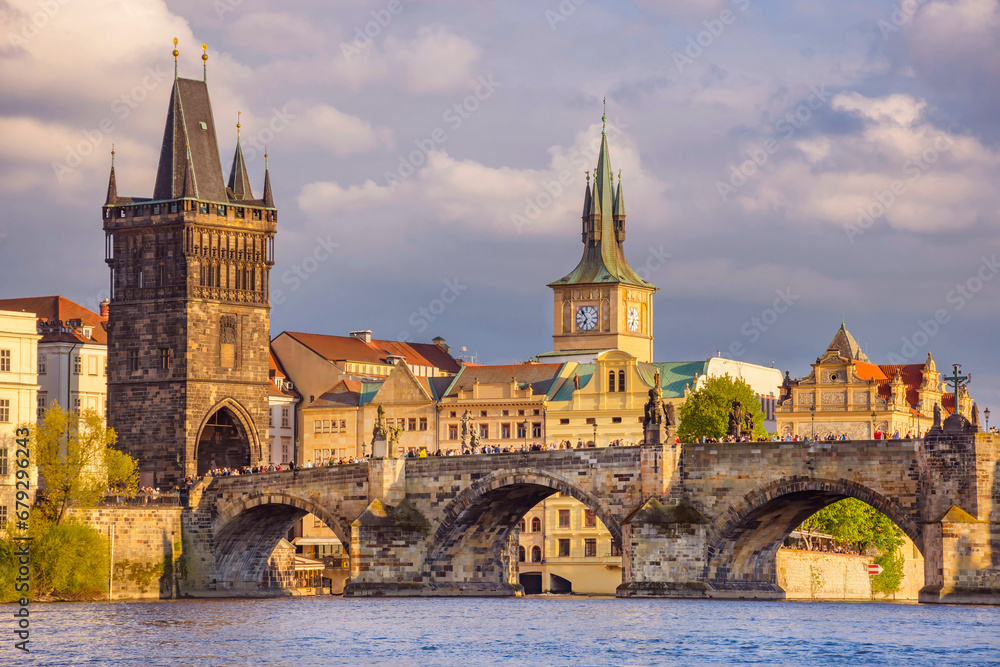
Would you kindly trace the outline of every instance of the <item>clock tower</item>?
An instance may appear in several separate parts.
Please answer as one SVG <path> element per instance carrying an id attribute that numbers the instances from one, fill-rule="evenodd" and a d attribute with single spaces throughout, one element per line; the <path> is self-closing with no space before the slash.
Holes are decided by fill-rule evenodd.
<path id="1" fill-rule="evenodd" d="M 566 356 L 595 354 L 610 349 L 618 349 L 629 353 L 642 362 L 651 362 L 653 355 L 653 294 L 658 288 L 637 275 L 628 263 L 623 248 L 625 233 L 625 211 L 620 172 L 616 191 L 609 156 L 605 114 L 600 153 L 592 185 L 588 172 L 582 218 L 583 256 L 576 268 L 568 275 L 548 285 L 554 291 L 554 351 L 543 356 Z"/>

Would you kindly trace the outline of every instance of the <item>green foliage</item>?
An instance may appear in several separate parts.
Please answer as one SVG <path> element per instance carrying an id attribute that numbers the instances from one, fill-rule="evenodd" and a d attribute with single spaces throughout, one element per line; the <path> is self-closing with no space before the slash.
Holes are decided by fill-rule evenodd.
<path id="1" fill-rule="evenodd" d="M 727 437 L 729 426 L 729 416 L 733 402 L 736 398 L 742 402 L 744 411 L 750 410 L 754 417 L 753 438 L 767 437 L 768 433 L 763 426 L 763 415 L 758 397 L 743 380 L 731 378 L 728 374 L 720 377 L 709 378 L 703 387 L 691 393 L 680 409 L 680 423 L 678 434 L 682 442 L 694 442 L 703 437 L 721 439 Z"/>
<path id="2" fill-rule="evenodd" d="M 34 516 L 28 534 L 35 539 L 30 542 L 30 578 L 32 599 L 54 598 L 68 600 L 78 600 L 99 598 L 107 595 L 109 564 L 109 541 L 93 528 L 74 519 L 67 520 L 60 524 Z M 16 600 L 24 594 L 15 590 L 19 562 L 14 555 L 19 545 L 14 539 L 15 532 L 0 539 L 0 601 Z"/>
<path id="3" fill-rule="evenodd" d="M 115 432 L 106 426 L 103 418 L 95 410 L 86 410 L 79 415 L 63 410 L 56 402 L 45 413 L 43 418 L 31 432 L 32 448 L 48 504 L 39 509 L 58 524 L 64 522 L 69 508 L 92 506 L 102 499 L 109 489 L 131 498 L 138 488 L 138 465 L 132 457 L 113 448 L 116 438 Z"/>
<path id="4" fill-rule="evenodd" d="M 881 574 L 872 577 L 871 583 L 873 593 L 879 593 L 890 595 L 900 590 L 904 577 L 904 566 L 905 560 L 899 551 L 884 553 L 875 558 L 875 562 L 884 568 Z"/>
<path id="5" fill-rule="evenodd" d="M 836 541 L 852 546 L 861 554 L 873 549 L 882 554 L 894 554 L 904 542 L 904 533 L 890 519 L 868 504 L 853 498 L 849 498 L 830 505 L 809 517 L 801 525 L 799 530 L 825 533 L 831 535 Z"/>

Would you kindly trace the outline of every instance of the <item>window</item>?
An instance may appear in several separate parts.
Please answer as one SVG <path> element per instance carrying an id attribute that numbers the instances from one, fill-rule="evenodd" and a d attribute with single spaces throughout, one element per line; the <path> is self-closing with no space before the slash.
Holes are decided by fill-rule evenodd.
<path id="1" fill-rule="evenodd" d="M 287 444 L 282 444 L 281 451 L 281 458 L 282 456 L 281 462 L 283 463 L 288 461 L 288 457 L 289 445 Z"/>
<path id="2" fill-rule="evenodd" d="M 8 510 L 7 506 L 0 506 L 0 528 L 6 527 L 7 519 L 7 514 Z"/>
<path id="3" fill-rule="evenodd" d="M 518 439 L 526 437 L 526 427 L 525 423 L 517 423 L 517 435 Z"/>
<path id="4" fill-rule="evenodd" d="M 568 425 L 570 420 L 567 418 L 561 418 L 560 420 L 560 424 L 563 425 Z"/>
<path id="5" fill-rule="evenodd" d="M 419 429 L 420 431 L 424 431 L 428 430 L 428 425 L 427 418 L 420 418 L 419 421 Z"/>
<path id="6" fill-rule="evenodd" d="M 281 407 L 281 426 L 286 429 L 289 425 L 289 408 L 285 407 Z"/>
<path id="7" fill-rule="evenodd" d="M 612 540 L 611 542 L 610 551 L 610 556 L 621 556 L 621 550 L 619 546 Z"/>
<path id="8" fill-rule="evenodd" d="M 8 473 L 8 448 L 0 448 L 0 476 L 6 476 Z"/>
<path id="9" fill-rule="evenodd" d="M 416 430 L 416 426 L 417 422 L 416 418 L 408 418 L 407 430 L 412 431 Z"/>
<path id="10" fill-rule="evenodd" d="M 488 439 L 489 435 L 489 424 L 479 424 L 479 437 L 482 439 Z"/>
<path id="11" fill-rule="evenodd" d="M 103 359 L 102 357 L 102 374 L 103 376 L 107 376 L 107 360 L 105 356 Z"/>
<path id="12" fill-rule="evenodd" d="M 539 421 L 532 424 L 532 438 L 542 438 L 542 425 Z"/>
<path id="13" fill-rule="evenodd" d="M 46 405 L 46 396 L 41 394 L 37 395 L 37 420 L 41 420 L 44 414 Z"/>
<path id="14" fill-rule="evenodd" d="M 274 423 L 273 414 L 273 409 L 269 407 L 268 411 L 268 415 L 269 427 L 273 427 Z"/>
<path id="15" fill-rule="evenodd" d="M 346 432 L 346 420 L 340 420 L 340 431 L 342 432 Z"/>
<path id="16" fill-rule="evenodd" d="M 500 439 L 510 439 L 511 435 L 511 427 L 510 423 L 503 423 L 500 427 L 501 432 Z"/>
<path id="17" fill-rule="evenodd" d="M 570 528 L 570 510 L 566 509 L 558 510 L 558 526 L 561 528 Z"/>
<path id="18" fill-rule="evenodd" d="M 129 371 L 139 371 L 139 354 L 138 350 L 129 350 L 127 353 L 127 363 Z"/>
<path id="19" fill-rule="evenodd" d="M 597 543 L 596 539 L 585 539 L 584 544 L 584 557 L 597 557 Z"/>
<path id="20" fill-rule="evenodd" d="M 540 415 L 540 410 L 536 409 L 534 410 L 533 411 L 533 415 L 536 416 Z"/>
<path id="21" fill-rule="evenodd" d="M 169 352 L 169 348 L 159 348 L 160 369 L 165 370 L 169 369 L 169 360 L 170 356 Z"/>
<path id="22" fill-rule="evenodd" d="M 9 399 L 0 399 L 0 423 L 6 423 L 10 422 L 10 403 Z"/>
<path id="23" fill-rule="evenodd" d="M 621 369 L 618 373 L 618 392 L 625 392 L 625 371 Z"/>
<path id="24" fill-rule="evenodd" d="M 518 523 L 518 527 L 520 531 L 521 532 L 526 532 L 525 520 L 523 517 Z"/>
<path id="25" fill-rule="evenodd" d="M 509 416 L 509 410 L 502 410 L 502 415 L 500 416 L 505 416 L 503 417 Z"/>
<path id="26" fill-rule="evenodd" d="M 454 418 L 458 415 L 457 414 L 455 411 L 451 411 L 450 413 L 450 417 L 453 418 Z"/>
<path id="27" fill-rule="evenodd" d="M 596 527 L 596 516 L 592 510 L 587 509 L 585 512 L 585 518 L 584 523 L 585 527 L 591 528 Z"/>
<path id="28" fill-rule="evenodd" d="M 37 370 L 38 374 L 46 374 L 46 356 L 41 353 L 38 357 Z"/>
<path id="29" fill-rule="evenodd" d="M 458 425 L 449 425 L 448 430 L 448 440 L 458 440 Z"/>
<path id="30" fill-rule="evenodd" d="M 612 417 L 612 420 L 611 420 L 613 424 L 619 424 L 622 422 L 622 418 L 620 417 Z"/>
<path id="31" fill-rule="evenodd" d="M 541 531 L 541 522 L 539 517 L 533 517 L 531 521 L 531 532 L 536 533 Z"/>
<path id="32" fill-rule="evenodd" d="M 614 371 L 608 371 L 608 392 L 615 392 L 615 375 Z"/>
<path id="33" fill-rule="evenodd" d="M 322 429 L 322 421 L 320 420 L 314 420 L 314 433 L 321 433 Z"/>
<path id="34" fill-rule="evenodd" d="M 519 416 L 523 416 L 525 415 L 525 411 L 523 410 L 519 410 L 518 413 Z"/>
<path id="35" fill-rule="evenodd" d="M 570 557 L 570 539 L 558 539 L 558 555 L 561 557 Z"/>
<path id="36" fill-rule="evenodd" d="M 596 424 L 596 418 L 587 418 L 586 420 L 586 424 L 588 425 L 592 425 Z"/>
<path id="37" fill-rule="evenodd" d="M 328 420 L 323 420 L 323 433 L 330 433 L 330 421 Z"/>
<path id="38" fill-rule="evenodd" d="M 487 412 L 486 410 L 482 410 L 481 412 L 480 410 L 480 416 L 483 417 L 487 417 Z"/>
<path id="39" fill-rule="evenodd" d="M 313 528 L 317 528 L 322 526 L 322 522 L 320 518 L 313 515 Z"/>
<path id="40" fill-rule="evenodd" d="M 531 562 L 537 563 L 542 561 L 542 554 L 540 546 L 533 546 L 531 552 Z"/>
<path id="41" fill-rule="evenodd" d="M 78 375 L 82 373 L 82 360 L 80 355 L 74 355 L 73 360 L 73 372 Z"/>
<path id="42" fill-rule="evenodd" d="M 78 396 L 73 398 L 73 411 L 78 414 L 79 414 L 81 406 L 81 400 Z"/>

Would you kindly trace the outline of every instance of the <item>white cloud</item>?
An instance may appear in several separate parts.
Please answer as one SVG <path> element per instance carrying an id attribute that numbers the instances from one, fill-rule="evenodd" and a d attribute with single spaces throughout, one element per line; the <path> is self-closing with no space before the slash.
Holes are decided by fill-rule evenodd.
<path id="1" fill-rule="evenodd" d="M 339 157 L 362 153 L 380 147 L 391 148 L 393 144 L 393 135 L 390 129 L 382 127 L 374 127 L 366 121 L 324 104 L 308 106 L 308 102 L 293 100 L 286 105 L 290 113 L 294 115 L 282 137 L 282 141 L 300 146 L 314 146 L 330 152 Z"/>
<path id="2" fill-rule="evenodd" d="M 995 183 L 1000 167 L 1000 155 L 974 138 L 939 129 L 925 117 L 926 103 L 907 95 L 896 94 L 880 98 L 868 98 L 856 93 L 843 93 L 830 100 L 833 109 L 854 114 L 862 120 L 865 128 L 855 135 L 822 135 L 796 140 L 775 155 L 775 159 L 750 178 L 737 197 L 744 210 L 761 214 L 780 213 L 787 221 L 819 220 L 862 231 L 883 218 L 894 228 L 918 232 L 936 232 L 963 228 L 985 220 L 995 220 L 1000 209 Z"/>
<path id="3" fill-rule="evenodd" d="M 373 206 L 393 205 L 409 209 L 420 207 L 431 211 L 436 219 L 446 223 L 460 222 L 472 228 L 507 234 L 561 234 L 577 223 L 581 214 L 586 174 L 596 166 L 600 143 L 600 125 L 595 125 L 577 134 L 574 144 L 568 147 L 556 146 L 549 148 L 549 165 L 539 169 L 487 165 L 473 159 L 456 159 L 443 150 L 432 150 L 426 156 L 426 162 L 411 175 L 393 186 L 386 178 L 381 185 L 369 180 L 362 185 L 346 187 L 334 182 L 321 182 L 305 185 L 299 196 L 299 207 L 308 214 L 324 215 L 338 209 L 355 210 Z M 655 216 L 665 208 L 660 198 L 666 186 L 643 168 L 636 145 L 631 138 L 611 128 L 609 146 L 613 173 L 622 170 L 626 210 L 640 211 L 636 218 L 646 223 L 656 223 Z"/>
<path id="4" fill-rule="evenodd" d="M 466 85 L 476 77 L 471 68 L 480 59 L 481 49 L 467 38 L 455 34 L 445 27 L 425 27 L 419 30 L 414 40 L 405 42 L 391 35 L 385 39 L 385 52 L 406 72 L 406 80 L 410 90 L 416 93 L 428 93 L 446 91 Z"/>

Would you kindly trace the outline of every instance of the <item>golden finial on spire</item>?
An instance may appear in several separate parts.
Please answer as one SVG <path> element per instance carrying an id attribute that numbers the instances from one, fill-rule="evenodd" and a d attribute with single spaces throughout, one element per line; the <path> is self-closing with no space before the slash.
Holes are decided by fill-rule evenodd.
<path id="1" fill-rule="evenodd" d="M 207 44 L 203 42 L 202 46 L 203 52 L 202 58 L 203 62 L 203 81 L 207 81 L 207 62 L 208 58 L 207 51 Z"/>
<path id="2" fill-rule="evenodd" d="M 236 124 L 238 137 L 239 139 L 240 133 L 241 124 L 240 121 L 241 111 L 238 111 L 238 119 L 237 126 Z"/>
<path id="3" fill-rule="evenodd" d="M 112 169 L 114 166 L 115 149 L 115 145 L 113 142 L 112 146 L 111 155 L 111 163 Z"/>
<path id="4" fill-rule="evenodd" d="M 265 146 L 264 158 L 265 162 L 265 171 L 267 171 L 268 167 L 268 158 L 267 147 Z"/>
<path id="5" fill-rule="evenodd" d="M 174 50 L 173 48 L 172 54 L 175 60 L 175 79 L 177 78 L 178 70 L 178 60 L 179 52 L 177 48 L 178 42 L 178 38 L 174 37 L 173 40 Z"/>

